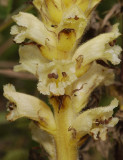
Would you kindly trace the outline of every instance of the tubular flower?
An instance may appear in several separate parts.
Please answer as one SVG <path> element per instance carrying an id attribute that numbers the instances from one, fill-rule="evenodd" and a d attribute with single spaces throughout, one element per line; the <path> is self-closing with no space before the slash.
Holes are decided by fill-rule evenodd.
<path id="1" fill-rule="evenodd" d="M 16 91 L 14 86 L 10 84 L 6 85 L 5 84 L 4 91 L 4 96 L 9 100 L 8 107 L 8 111 L 11 112 L 7 115 L 7 119 L 11 121 L 13 121 L 17 119 L 22 117 L 26 117 L 35 121 L 38 122 L 41 127 L 46 130 L 50 129 L 51 130 L 55 130 L 55 123 L 54 119 L 53 114 L 48 106 L 42 101 L 35 97 L 21 93 L 17 92 Z"/>
<path id="2" fill-rule="evenodd" d="M 28 13 L 21 12 L 17 15 L 13 16 L 13 20 L 17 23 L 11 28 L 11 34 L 15 36 L 14 41 L 21 44 L 19 50 L 20 60 L 20 64 L 14 67 L 14 71 L 26 71 L 31 73 L 38 78 L 38 82 L 37 87 L 40 92 L 41 93 L 48 96 L 50 104 L 52 105 L 54 112 L 51 111 L 50 107 L 41 100 L 35 97 L 16 92 L 14 86 L 9 84 L 4 86 L 4 96 L 9 100 L 8 107 L 9 114 L 8 114 L 7 119 L 13 121 L 22 117 L 26 117 L 33 120 L 35 123 L 31 125 L 33 138 L 43 146 L 48 154 L 50 160 L 77 160 L 78 156 L 77 148 L 79 143 L 84 136 L 91 135 L 96 140 L 100 139 L 105 140 L 106 138 L 107 128 L 112 127 L 118 122 L 118 118 L 113 118 L 113 109 L 118 106 L 118 102 L 115 98 L 109 106 L 92 109 L 85 111 L 82 110 L 87 106 L 89 98 L 94 89 L 101 85 L 109 85 L 113 83 L 114 77 L 113 70 L 96 63 L 97 60 L 102 60 L 106 63 L 111 62 L 114 66 L 120 63 L 119 56 L 122 48 L 114 43 L 115 39 L 120 35 L 118 28 L 118 24 L 115 24 L 110 32 L 102 34 L 94 38 L 79 46 L 78 47 L 79 41 L 85 30 L 91 16 L 91 14 L 94 9 L 101 0 L 34 0 L 33 3 L 40 13 L 42 21 Z M 26 38 L 28 41 L 24 42 Z"/>

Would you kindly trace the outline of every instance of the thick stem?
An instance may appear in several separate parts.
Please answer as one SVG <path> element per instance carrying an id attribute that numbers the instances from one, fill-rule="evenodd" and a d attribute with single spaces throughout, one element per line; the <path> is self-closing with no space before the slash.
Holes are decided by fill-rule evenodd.
<path id="1" fill-rule="evenodd" d="M 70 128 L 71 124 L 71 119 L 73 119 L 73 114 L 70 108 L 61 108 L 59 112 L 57 111 L 59 110 L 55 111 L 55 116 L 57 128 L 57 132 L 55 138 L 56 144 L 56 148 L 57 160 L 77 160 L 78 158 L 77 144 L 75 136 L 74 129 L 72 129 Z"/>

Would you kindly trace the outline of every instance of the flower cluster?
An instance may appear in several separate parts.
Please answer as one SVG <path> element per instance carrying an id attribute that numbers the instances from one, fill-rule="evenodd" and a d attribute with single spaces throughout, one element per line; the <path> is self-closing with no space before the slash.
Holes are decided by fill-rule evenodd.
<path id="1" fill-rule="evenodd" d="M 34 0 L 33 3 L 40 13 L 41 20 L 28 13 L 21 12 L 17 15 L 13 16 L 13 20 L 17 23 L 11 28 L 11 34 L 15 36 L 14 41 L 21 44 L 19 50 L 20 60 L 20 64 L 14 67 L 14 71 L 26 71 L 31 73 L 37 77 L 38 81 L 37 87 L 40 92 L 41 93 L 48 96 L 50 102 L 54 110 L 54 114 L 48 105 L 38 98 L 21 93 L 16 92 L 14 86 L 10 84 L 4 86 L 4 96 L 9 100 L 8 107 L 9 114 L 8 114 L 7 119 L 13 121 L 21 117 L 26 117 L 36 122 L 35 124 L 32 124 L 32 131 L 34 139 L 41 143 L 49 155 L 50 159 L 55 160 L 61 152 L 57 148 L 61 142 L 62 136 L 58 136 L 58 134 L 62 133 L 64 137 L 65 135 L 70 148 L 74 142 L 75 143 L 75 147 L 82 137 L 88 134 L 93 136 L 95 140 L 99 139 L 106 140 L 107 127 L 113 127 L 118 121 L 118 119 L 112 117 L 113 109 L 118 106 L 118 102 L 115 98 L 108 107 L 100 107 L 81 112 L 83 108 L 87 105 L 90 96 L 95 88 L 101 85 L 109 85 L 113 83 L 114 75 L 113 70 L 96 63 L 96 60 L 102 60 L 106 63 L 111 62 L 114 66 L 120 63 L 119 56 L 122 48 L 114 44 L 114 40 L 120 35 L 118 28 L 118 24 L 115 24 L 110 32 L 102 34 L 92 39 L 81 45 L 79 45 L 79 41 L 85 30 L 89 22 L 92 12 L 100 1 L 101 0 Z M 72 159 L 70 155 L 63 158 L 65 160 L 75 160 L 74 155 Z M 26 38 L 28 41 L 24 42 Z"/>

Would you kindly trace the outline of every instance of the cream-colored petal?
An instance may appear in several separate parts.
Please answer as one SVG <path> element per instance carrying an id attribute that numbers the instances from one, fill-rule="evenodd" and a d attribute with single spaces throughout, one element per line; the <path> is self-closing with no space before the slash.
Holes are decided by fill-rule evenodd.
<path id="1" fill-rule="evenodd" d="M 12 35 L 16 35 L 16 37 L 14 39 L 15 42 L 18 43 L 22 43 L 25 39 L 26 28 L 25 28 L 21 26 L 13 25 L 15 26 L 12 26 L 10 34 Z"/>
<path id="2" fill-rule="evenodd" d="M 113 27 L 112 32 L 102 34 L 98 36 L 97 37 L 90 40 L 84 44 L 79 47 L 76 51 L 73 57 L 73 60 L 75 60 L 80 56 L 84 57 L 83 58 L 82 66 L 86 65 L 90 63 L 95 60 L 100 59 L 104 60 L 105 61 L 109 61 L 113 64 L 115 65 L 120 63 L 119 54 L 120 54 L 122 50 L 119 46 L 112 44 L 113 42 L 120 34 L 118 30 L 118 24 L 115 24 Z"/>
<path id="3" fill-rule="evenodd" d="M 7 116 L 7 120 L 13 121 L 17 119 L 22 117 L 26 117 L 33 120 L 37 121 L 40 125 L 42 127 L 47 130 L 47 129 L 53 131 L 51 130 L 55 130 L 55 123 L 52 111 L 51 110 L 44 102 L 35 97 L 21 93 L 17 92 L 16 91 L 14 86 L 10 84 L 8 84 L 4 86 L 4 96 L 10 101 L 8 105 L 8 109 L 9 113 Z"/>
<path id="4" fill-rule="evenodd" d="M 109 93 L 112 97 L 116 97 L 119 101 L 119 108 L 122 112 L 123 110 L 123 95 L 120 91 L 119 93 L 119 87 L 118 89 L 117 85 L 110 85 L 112 86 L 108 87 Z"/>
<path id="5" fill-rule="evenodd" d="M 21 32 L 21 28 L 23 27 L 17 27 L 19 26 L 16 25 L 12 26 L 11 30 L 11 34 L 14 35 L 16 35 L 20 33 Z"/>
<path id="6" fill-rule="evenodd" d="M 32 44 L 33 45 L 30 45 L 20 46 L 19 51 L 20 58 L 20 62 L 21 64 L 14 67 L 14 71 L 18 72 L 19 71 L 27 71 L 34 74 L 36 77 L 37 75 L 38 65 L 43 64 L 45 65 L 46 61 L 47 62 L 49 61 L 45 59 L 41 54 L 40 50 L 37 46 Z"/>
<path id="7" fill-rule="evenodd" d="M 48 95 L 53 94 L 58 96 L 60 95 L 64 95 L 65 93 L 65 89 L 67 86 L 72 84 L 76 79 L 77 78 L 75 74 L 75 63 L 72 62 L 67 60 L 57 60 L 59 61 L 54 61 L 46 64 L 44 65 L 40 65 L 38 68 L 38 73 L 37 73 L 39 77 L 38 90 L 43 94 Z"/>
<path id="8" fill-rule="evenodd" d="M 109 69 L 106 68 L 94 62 L 88 71 L 81 77 L 76 81 L 73 83 L 72 88 L 71 94 L 72 96 L 72 100 L 73 108 L 74 106 L 76 112 L 80 112 L 82 108 L 84 108 L 87 103 L 88 103 L 88 99 L 90 95 L 95 88 L 103 83 L 106 85 L 108 85 L 112 83 L 114 78 L 113 70 Z M 66 95 L 67 93 L 67 88 L 66 90 Z M 68 94 L 70 94 L 69 92 Z"/>
<path id="9" fill-rule="evenodd" d="M 106 138 L 106 134 L 108 126 L 109 127 L 113 127 L 118 122 L 118 118 L 112 118 L 113 110 L 115 108 L 118 106 L 118 102 L 117 99 L 114 99 L 109 106 L 105 107 L 100 107 L 92 109 L 90 109 L 81 113 L 76 119 L 73 123 L 72 127 L 75 128 L 75 129 L 77 133 L 79 138 L 85 135 L 85 134 L 89 134 L 93 136 L 96 140 L 100 138 L 103 140 L 107 139 Z"/>
<path id="10" fill-rule="evenodd" d="M 12 17 L 13 19 L 17 24 L 16 26 L 13 26 L 10 33 L 13 35 L 16 35 L 14 39 L 16 43 L 22 43 L 26 38 L 31 40 L 37 43 L 38 44 L 45 45 L 46 43 L 49 44 L 54 44 L 53 34 L 47 30 L 42 22 L 40 21 L 34 16 L 28 13 L 20 12 L 19 14 Z"/>
<path id="11" fill-rule="evenodd" d="M 38 127 L 33 123 L 31 123 L 30 128 L 31 128 L 32 136 L 33 140 L 37 141 L 42 147 L 43 145 L 43 147 L 48 154 L 50 160 L 56 160 L 56 153 L 55 146 L 54 137 L 53 139 L 52 135 L 49 134 L 45 131 L 44 131 Z"/>

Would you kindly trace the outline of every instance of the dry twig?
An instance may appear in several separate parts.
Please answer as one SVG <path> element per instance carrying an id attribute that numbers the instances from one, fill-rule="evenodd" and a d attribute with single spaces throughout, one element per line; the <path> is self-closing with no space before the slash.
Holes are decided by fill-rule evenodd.
<path id="1" fill-rule="evenodd" d="M 28 80 L 28 79 L 35 80 L 37 79 L 32 75 L 28 73 L 17 73 L 13 71 L 10 69 L 0 69 L 0 74 L 8 77 L 14 78 L 18 78 Z"/>

